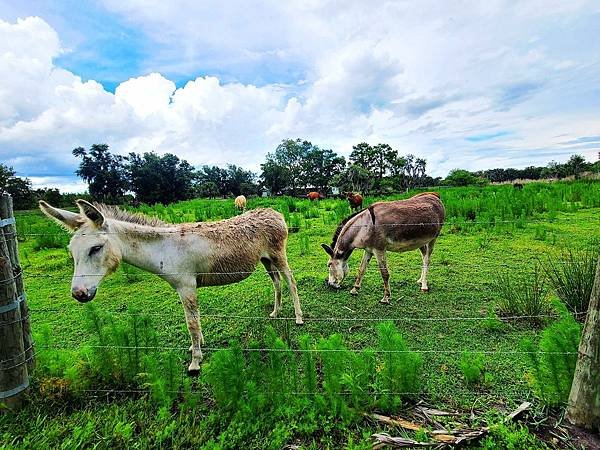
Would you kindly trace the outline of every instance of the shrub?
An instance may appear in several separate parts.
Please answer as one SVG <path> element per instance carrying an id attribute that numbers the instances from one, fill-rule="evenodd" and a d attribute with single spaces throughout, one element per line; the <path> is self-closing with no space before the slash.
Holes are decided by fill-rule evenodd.
<path id="1" fill-rule="evenodd" d="M 581 326 L 569 314 L 543 331 L 541 339 L 537 348 L 530 339 L 523 341 L 522 347 L 528 353 L 531 372 L 529 375 L 531 384 L 535 392 L 544 403 L 551 405 L 564 404 L 568 399 L 577 360 L 577 354 L 581 333 Z"/>
<path id="2" fill-rule="evenodd" d="M 577 320 L 584 321 L 590 298 L 595 276 L 597 262 L 600 254 L 600 242 L 595 242 L 584 250 L 575 251 L 571 250 L 566 251 L 558 258 L 548 257 L 544 264 L 544 269 L 550 284 L 558 296 L 564 303 Z"/>
<path id="3" fill-rule="evenodd" d="M 478 383 L 481 379 L 482 375 L 484 371 L 484 367 L 485 361 L 483 353 L 463 352 L 461 356 L 460 364 L 460 368 L 464 377 L 466 382 L 470 385 Z"/>
<path id="4" fill-rule="evenodd" d="M 41 233 L 36 235 L 33 244 L 33 249 L 36 250 L 56 248 L 65 248 L 69 242 L 69 238 L 67 234 L 62 232 L 54 232 L 50 231 L 50 232 Z"/>
<path id="5" fill-rule="evenodd" d="M 378 329 L 379 340 L 377 349 L 382 352 L 380 368 L 376 376 L 377 387 L 385 393 L 381 399 L 381 406 L 386 409 L 394 409 L 399 406 L 402 396 L 417 392 L 419 388 L 419 376 L 422 363 L 422 358 L 418 353 L 408 352 L 408 348 L 393 322 L 383 322 Z"/>
<path id="6" fill-rule="evenodd" d="M 545 319 L 543 316 L 549 315 L 552 310 L 551 304 L 548 297 L 548 289 L 542 271 L 537 264 L 532 273 L 519 276 L 515 276 L 505 272 L 500 274 L 495 285 L 497 291 L 500 296 L 500 300 L 498 307 L 500 314 L 508 316 L 523 316 L 524 319 L 533 324 L 538 326 L 544 323 Z"/>

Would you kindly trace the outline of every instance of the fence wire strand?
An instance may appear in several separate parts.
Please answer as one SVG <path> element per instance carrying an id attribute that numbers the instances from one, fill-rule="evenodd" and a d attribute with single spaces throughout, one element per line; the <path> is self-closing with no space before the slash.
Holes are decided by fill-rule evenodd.
<path id="1" fill-rule="evenodd" d="M 600 222 L 600 219 L 596 219 L 582 220 L 578 218 L 560 217 L 562 218 L 548 218 L 532 219 L 528 218 L 520 219 L 479 221 L 459 218 L 452 218 L 443 222 L 401 222 L 360 224 L 352 225 L 345 225 L 345 228 L 364 228 L 416 226 L 439 226 L 443 227 L 459 225 L 487 225 L 510 224 L 539 224 L 544 223 L 555 224 L 562 221 L 569 222 L 577 221 L 579 223 Z M 156 227 L 156 230 L 150 226 L 123 222 L 138 228 L 133 230 L 122 230 L 116 231 L 96 230 L 92 232 L 75 232 L 76 236 L 97 235 L 137 235 L 146 233 L 170 235 L 175 234 L 199 234 L 203 232 L 203 225 L 219 223 L 217 221 L 209 222 L 171 223 Z M 68 237 L 72 235 L 66 232 L 45 232 L 41 233 L 27 232 L 16 232 L 17 237 L 22 236 L 61 236 Z M 191 227 L 182 228 L 183 225 L 195 225 L 195 228 Z"/>

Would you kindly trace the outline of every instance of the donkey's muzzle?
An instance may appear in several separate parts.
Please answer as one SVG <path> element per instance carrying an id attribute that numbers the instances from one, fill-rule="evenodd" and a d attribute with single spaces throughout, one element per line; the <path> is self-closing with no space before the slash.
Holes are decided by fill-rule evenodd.
<path id="1" fill-rule="evenodd" d="M 335 290 L 337 290 L 341 289 L 341 286 L 339 285 L 334 284 L 330 283 L 328 279 L 325 279 L 324 284 L 325 287 Z"/>
<path id="2" fill-rule="evenodd" d="M 96 292 L 96 288 L 95 287 L 90 289 L 83 288 L 73 289 L 72 292 L 72 296 L 78 301 L 82 303 L 85 303 L 91 301 L 95 296 Z"/>

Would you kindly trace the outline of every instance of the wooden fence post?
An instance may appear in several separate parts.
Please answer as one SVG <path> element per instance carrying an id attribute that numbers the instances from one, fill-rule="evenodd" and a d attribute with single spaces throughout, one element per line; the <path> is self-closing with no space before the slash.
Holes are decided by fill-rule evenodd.
<path id="1" fill-rule="evenodd" d="M 577 363 L 573 382 L 570 393 L 566 416 L 570 423 L 584 428 L 600 430 L 600 258 L 597 264 L 596 273 L 585 324 L 579 346 Z"/>
<path id="2" fill-rule="evenodd" d="M 19 408 L 22 403 L 23 394 L 29 385 L 28 366 L 28 360 L 33 360 L 33 352 L 30 333 L 27 338 L 28 347 L 25 346 L 23 329 L 26 320 L 27 324 L 25 328 L 29 332 L 29 325 L 26 306 L 25 310 L 26 316 L 21 316 L 21 304 L 25 302 L 22 282 L 21 269 L 17 259 L 13 259 L 13 255 L 17 255 L 16 232 L 15 222 L 12 211 L 12 200 L 9 194 L 3 194 L 0 198 L 0 403 L 13 410 Z M 17 279 L 19 285 L 22 294 L 18 294 Z"/>

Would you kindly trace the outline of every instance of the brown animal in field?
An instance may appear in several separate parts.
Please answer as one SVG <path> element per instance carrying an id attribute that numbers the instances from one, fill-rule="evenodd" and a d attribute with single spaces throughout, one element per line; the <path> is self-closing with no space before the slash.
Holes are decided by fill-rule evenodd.
<path id="1" fill-rule="evenodd" d="M 420 249 L 423 260 L 421 276 L 418 281 L 423 292 L 428 291 L 427 278 L 430 257 L 436 240 L 444 222 L 445 210 L 437 192 L 425 192 L 404 200 L 374 203 L 369 207 L 346 218 L 338 227 L 334 234 L 331 246 L 322 243 L 323 248 L 330 257 L 328 262 L 329 274 L 327 282 L 331 287 L 338 288 L 348 273 L 348 260 L 354 249 L 359 248 L 365 250 L 351 294 L 357 294 L 368 264 L 373 255 L 376 256 L 384 285 L 384 296 L 381 303 L 389 303 L 391 297 L 386 256 L 386 251 L 401 252 Z"/>
<path id="2" fill-rule="evenodd" d="M 347 192 L 346 197 L 352 209 L 358 209 L 362 208 L 363 198 L 360 194 L 351 192 Z"/>
<path id="3" fill-rule="evenodd" d="M 246 197 L 244 195 L 240 195 L 235 198 L 234 203 L 237 209 L 241 211 L 245 211 L 247 203 Z"/>
<path id="4" fill-rule="evenodd" d="M 105 276 L 117 270 L 121 261 L 158 275 L 176 290 L 181 300 L 190 337 L 192 359 L 188 369 L 190 375 L 198 375 L 202 358 L 201 345 L 204 341 L 200 325 L 196 291 L 198 287 L 226 285 L 244 280 L 252 274 L 259 263 L 263 265 L 273 282 L 275 294 L 274 308 L 269 317 L 276 317 L 281 310 L 281 278 L 285 280 L 294 304 L 296 324 L 302 324 L 303 320 L 295 280 L 287 262 L 286 249 L 288 230 L 282 214 L 271 209 L 258 208 L 226 220 L 211 222 L 168 224 L 157 219 L 124 211 L 114 207 L 77 200 L 78 213 L 55 208 L 43 201 L 39 202 L 41 210 L 73 233 L 69 246 L 70 252 L 74 260 L 74 272 L 71 285 L 72 296 L 80 302 L 90 302 L 95 296 L 99 285 Z"/>
<path id="5" fill-rule="evenodd" d="M 514 189 L 521 190 L 523 189 L 523 184 L 519 183 L 514 183 L 513 185 Z"/>
<path id="6" fill-rule="evenodd" d="M 308 193 L 306 197 L 310 200 L 312 201 L 325 198 L 324 197 L 324 195 L 319 192 L 315 191 L 312 191 Z"/>

